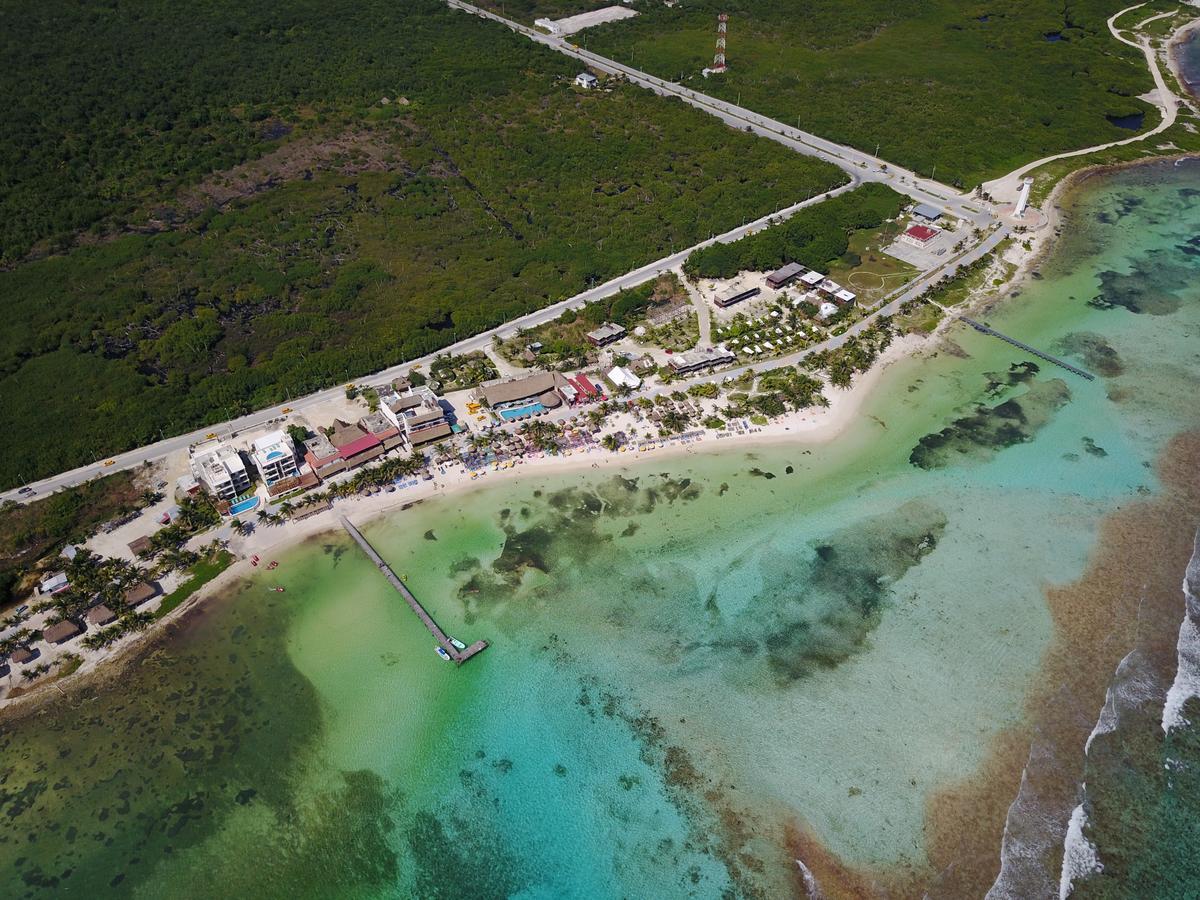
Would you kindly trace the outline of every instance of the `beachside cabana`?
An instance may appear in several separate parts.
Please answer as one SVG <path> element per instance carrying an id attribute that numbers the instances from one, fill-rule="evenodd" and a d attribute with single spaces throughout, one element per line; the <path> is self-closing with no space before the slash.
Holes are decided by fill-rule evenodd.
<path id="1" fill-rule="evenodd" d="M 83 628 L 72 620 L 63 620 L 43 630 L 43 638 L 49 643 L 58 645 L 83 633 Z"/>
<path id="2" fill-rule="evenodd" d="M 89 609 L 85 615 L 85 620 L 89 626 L 104 626 L 116 620 L 117 616 L 109 607 L 103 604 L 100 604 Z"/>

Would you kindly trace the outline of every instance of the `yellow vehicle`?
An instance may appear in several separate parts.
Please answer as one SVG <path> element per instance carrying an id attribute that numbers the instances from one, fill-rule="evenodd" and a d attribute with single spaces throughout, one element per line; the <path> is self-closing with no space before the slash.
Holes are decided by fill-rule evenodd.
<path id="1" fill-rule="evenodd" d="M 213 439 L 217 438 L 217 434 L 215 432 L 211 432 L 207 434 L 206 434 L 205 438 L 210 440 Z"/>
<path id="2" fill-rule="evenodd" d="M 288 414 L 292 412 L 293 411 L 290 407 L 286 407 L 281 410 L 282 415 L 283 414 Z"/>
<path id="3" fill-rule="evenodd" d="M 108 467 L 114 465 L 116 460 L 110 459 L 106 460 L 103 464 L 104 467 Z"/>

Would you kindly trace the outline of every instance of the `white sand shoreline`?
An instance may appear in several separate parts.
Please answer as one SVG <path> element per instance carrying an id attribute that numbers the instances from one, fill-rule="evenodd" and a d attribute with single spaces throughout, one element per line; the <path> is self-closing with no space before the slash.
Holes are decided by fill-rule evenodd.
<path id="1" fill-rule="evenodd" d="M 946 316 L 930 334 L 898 336 L 868 371 L 857 376 L 849 389 L 829 388 L 829 407 L 790 412 L 746 434 L 733 434 L 720 438 L 707 429 L 700 440 L 688 443 L 671 442 L 651 451 L 612 452 L 596 447 L 571 454 L 519 460 L 512 468 L 491 470 L 474 478 L 459 462 L 430 481 L 400 490 L 338 499 L 330 510 L 278 526 L 256 527 L 248 536 L 231 535 L 227 547 L 237 560 L 226 570 L 145 631 L 128 635 L 106 648 L 92 650 L 77 644 L 60 648 L 83 658 L 80 667 L 68 677 L 73 685 L 81 674 L 121 669 L 111 664 L 127 660 L 198 606 L 255 571 L 248 560 L 257 554 L 264 562 L 320 534 L 340 532 L 339 517 L 344 516 L 361 526 L 417 503 L 453 497 L 522 477 L 624 469 L 654 460 L 734 450 L 744 452 L 763 447 L 825 445 L 842 435 L 859 419 L 858 412 L 889 369 L 899 361 L 935 348 L 958 316 Z M 1172 158 L 1163 156 L 1113 165 L 1095 165 L 1080 169 L 1061 180 L 1043 204 L 1044 224 L 1025 235 L 1029 249 L 1014 241 L 1002 258 L 1016 266 L 1011 278 L 999 293 L 985 287 L 954 311 L 961 312 L 1000 301 L 1018 292 L 1045 258 L 1060 233 L 1062 198 L 1091 176 Z M 51 697 L 64 680 L 50 677 L 22 688 L 19 697 L 0 696 L 0 711 Z M 210 532 L 193 539 L 194 548 L 213 540 Z"/>
<path id="2" fill-rule="evenodd" d="M 451 498 L 521 478 L 623 470 L 655 460 L 675 460 L 686 456 L 787 445 L 812 446 L 827 444 L 843 434 L 858 418 L 859 409 L 893 364 L 931 345 L 939 332 L 929 336 L 898 336 L 868 371 L 859 375 L 848 389 L 830 388 L 829 406 L 788 413 L 746 434 L 717 438 L 715 433 L 707 430 L 702 438 L 687 443 L 669 442 L 663 447 L 647 451 L 611 452 L 595 446 L 591 450 L 520 460 L 510 468 L 491 470 L 474 478 L 460 462 L 412 487 L 338 499 L 331 509 L 299 521 L 289 521 L 277 526 L 259 526 L 246 536 L 230 535 L 227 548 L 236 558 L 232 565 L 145 631 L 127 635 L 107 648 L 89 649 L 76 642 L 60 649 L 81 657 L 83 663 L 65 679 L 46 678 L 22 688 L 17 697 L 0 696 L 0 711 L 52 698 L 65 680 L 77 684 L 79 676 L 104 671 L 120 672 L 120 663 L 128 660 L 195 608 L 257 570 L 249 562 L 255 554 L 265 563 L 305 541 L 326 533 L 341 533 L 339 518 L 344 515 L 359 526 L 399 512 L 416 503 Z M 212 541 L 211 532 L 193 538 L 194 547 Z"/>

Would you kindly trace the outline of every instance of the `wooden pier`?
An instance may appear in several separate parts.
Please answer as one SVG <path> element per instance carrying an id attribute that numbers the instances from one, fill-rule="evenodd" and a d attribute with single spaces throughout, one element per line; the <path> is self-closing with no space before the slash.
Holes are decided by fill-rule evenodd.
<path id="1" fill-rule="evenodd" d="M 1037 357 L 1060 367 L 1089 381 L 1094 380 L 1094 375 L 1063 360 L 1046 353 L 965 316 L 959 316 L 960 320 L 968 324 L 982 333 L 996 337 Z"/>
<path id="2" fill-rule="evenodd" d="M 391 569 L 354 525 L 344 515 L 339 518 L 344 528 L 374 563 L 405 600 L 413 611 L 456 664 L 460 665 L 486 648 L 488 644 L 483 640 L 478 641 L 461 651 L 454 647 L 446 635 L 402 581 Z"/>

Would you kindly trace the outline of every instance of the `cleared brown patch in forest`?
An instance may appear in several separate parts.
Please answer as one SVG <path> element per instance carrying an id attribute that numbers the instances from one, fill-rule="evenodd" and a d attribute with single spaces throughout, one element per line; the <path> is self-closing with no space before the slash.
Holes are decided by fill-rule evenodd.
<path id="1" fill-rule="evenodd" d="M 260 158 L 241 164 L 223 172 L 213 173 L 197 184 L 182 191 L 175 202 L 177 214 L 187 218 L 213 206 L 222 207 L 234 200 L 247 198 L 290 181 L 311 179 L 316 173 L 331 172 L 346 175 L 405 168 L 397 146 L 385 132 L 355 126 L 334 137 L 304 136 L 288 142 Z M 169 227 L 172 223 L 166 219 L 162 225 Z"/>

